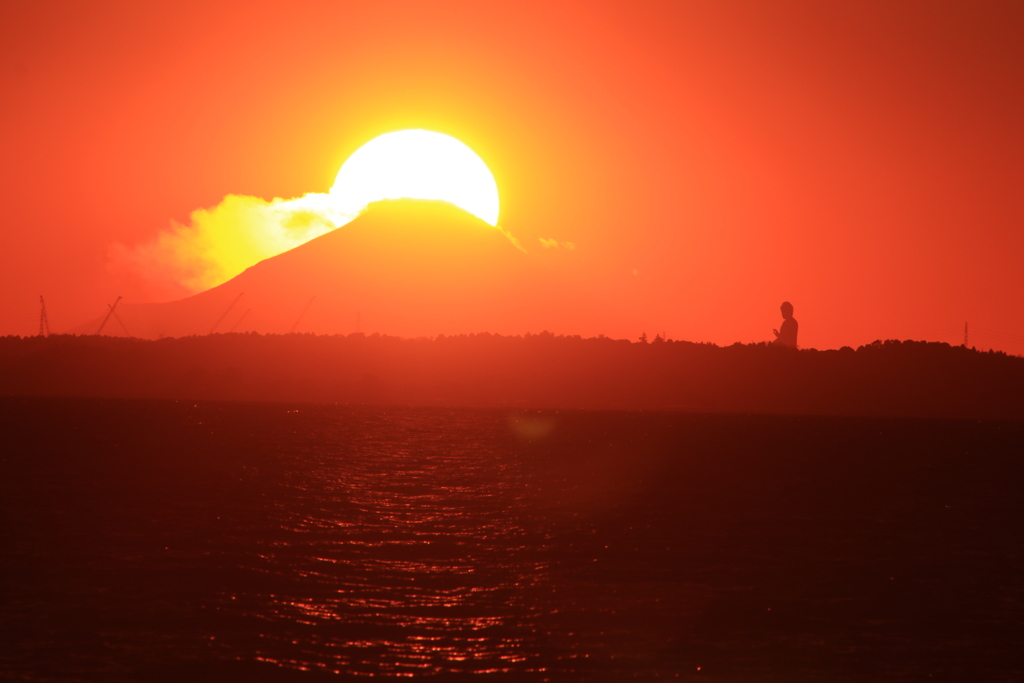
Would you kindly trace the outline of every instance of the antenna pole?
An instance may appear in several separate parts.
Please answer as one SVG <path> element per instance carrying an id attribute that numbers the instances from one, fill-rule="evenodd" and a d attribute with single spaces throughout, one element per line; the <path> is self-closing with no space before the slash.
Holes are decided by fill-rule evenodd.
<path id="1" fill-rule="evenodd" d="M 108 313 L 101 323 L 96 333 L 98 335 L 102 333 L 102 331 L 112 315 L 113 315 L 116 308 L 122 297 L 118 296 L 114 303 L 112 305 L 108 305 L 109 309 Z"/>
<path id="2" fill-rule="evenodd" d="M 39 336 L 43 336 L 47 337 L 50 335 L 50 331 L 47 312 L 44 299 L 42 295 L 40 295 L 40 307 Z"/>
<path id="3" fill-rule="evenodd" d="M 114 312 L 113 307 L 109 307 L 111 308 L 111 312 L 113 316 L 117 321 L 122 328 L 126 335 L 126 336 L 131 337 L 131 335 L 128 331 L 122 320 L 116 312 Z"/>
<path id="4" fill-rule="evenodd" d="M 965 348 L 968 347 L 968 324 L 969 323 L 965 322 L 964 329 L 964 339 L 963 344 Z"/>
<path id="5" fill-rule="evenodd" d="M 224 319 L 230 312 L 244 294 L 243 292 L 236 297 L 224 312 L 217 320 L 211 328 L 208 334 L 212 334 L 217 327 Z"/>
<path id="6" fill-rule="evenodd" d="M 229 330 L 229 333 L 233 332 L 237 327 L 245 318 L 251 310 L 252 307 L 248 308 Z"/>
<path id="7" fill-rule="evenodd" d="M 315 298 L 315 294 L 307 303 L 303 309 L 295 323 L 290 330 L 288 334 L 294 333 L 297 327 Z"/>

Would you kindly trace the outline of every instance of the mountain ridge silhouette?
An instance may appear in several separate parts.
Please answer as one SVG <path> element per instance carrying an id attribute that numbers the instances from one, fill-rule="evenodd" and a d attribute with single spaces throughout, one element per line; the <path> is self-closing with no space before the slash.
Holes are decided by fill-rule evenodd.
<path id="1" fill-rule="evenodd" d="M 351 222 L 292 249 L 254 264 L 229 281 L 184 299 L 164 303 L 124 304 L 117 310 L 131 336 L 151 338 L 225 332 L 242 322 L 236 331 L 348 333 L 361 329 L 408 337 L 479 332 L 519 333 L 551 327 L 558 321 L 559 309 L 569 305 L 566 288 L 545 265 L 528 255 L 510 234 L 445 201 L 400 199 L 375 202 Z M 105 331 L 117 337 L 124 331 L 111 321 Z"/>

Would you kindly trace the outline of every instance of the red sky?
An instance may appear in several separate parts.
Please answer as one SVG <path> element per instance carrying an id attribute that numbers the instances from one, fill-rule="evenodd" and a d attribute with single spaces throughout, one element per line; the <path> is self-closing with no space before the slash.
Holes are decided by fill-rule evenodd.
<path id="1" fill-rule="evenodd" d="M 345 157 L 380 132 L 420 127 L 451 134 L 472 147 L 490 166 L 502 195 L 501 225 L 526 245 L 542 237 L 574 242 L 577 277 L 593 286 L 595 302 L 570 332 L 637 338 L 641 332 L 723 344 L 769 339 L 783 299 L 794 303 L 803 346 L 835 347 L 894 337 L 960 342 L 968 320 L 972 344 L 1024 354 L 1024 40 L 1024 4 L 1017 2 L 437 2 L 12 2 L 0 6 L 3 248 L 0 252 L 0 333 L 31 334 L 38 325 L 38 294 L 45 294 L 54 331 L 99 316 L 116 296 L 143 302 L 154 292 L 108 264 L 111 244 L 142 244 L 198 208 L 215 206 L 227 194 L 288 198 L 327 190 Z M 602 315 L 608 298 L 627 303 L 630 314 Z"/>

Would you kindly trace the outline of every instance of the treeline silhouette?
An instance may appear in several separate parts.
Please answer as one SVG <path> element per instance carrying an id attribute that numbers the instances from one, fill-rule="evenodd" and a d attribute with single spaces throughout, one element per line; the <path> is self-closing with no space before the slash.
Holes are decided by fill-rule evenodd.
<path id="1" fill-rule="evenodd" d="M 7 395 L 362 403 L 385 405 L 442 405 L 480 407 L 623 409 L 663 409 L 727 412 L 1024 419 L 1024 358 L 931 342 L 882 340 L 855 349 L 795 351 L 763 343 L 727 346 L 656 339 L 649 343 L 542 333 L 519 336 L 480 334 L 418 339 L 356 334 L 345 336 L 230 334 L 149 340 L 90 336 L 0 337 L 0 393 Z"/>

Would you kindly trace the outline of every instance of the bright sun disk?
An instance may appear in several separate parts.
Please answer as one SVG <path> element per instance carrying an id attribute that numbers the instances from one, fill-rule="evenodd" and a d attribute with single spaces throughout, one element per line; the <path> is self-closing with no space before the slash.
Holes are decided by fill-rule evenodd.
<path id="1" fill-rule="evenodd" d="M 492 225 L 497 225 L 499 210 L 498 190 L 493 176 L 482 159 L 467 146 L 451 136 L 425 130 L 413 129 L 384 134 L 367 143 L 350 156 L 340 169 L 330 193 L 332 203 L 344 214 L 356 215 L 370 203 L 378 200 L 403 198 L 444 200 L 456 205 Z"/>

